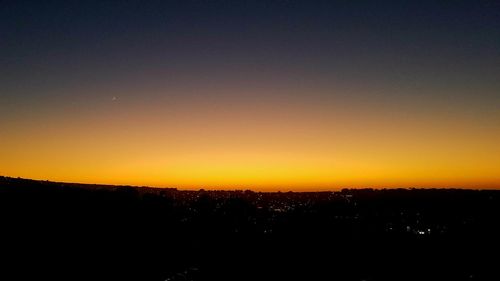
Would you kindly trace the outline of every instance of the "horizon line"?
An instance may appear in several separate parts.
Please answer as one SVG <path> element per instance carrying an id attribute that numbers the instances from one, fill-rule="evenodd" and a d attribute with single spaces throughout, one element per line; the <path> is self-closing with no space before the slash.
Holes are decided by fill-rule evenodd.
<path id="1" fill-rule="evenodd" d="M 306 193 L 323 192 L 340 192 L 343 190 L 396 190 L 400 189 L 409 190 L 464 190 L 481 191 L 485 190 L 490 191 L 500 191 L 500 188 L 483 188 L 479 187 L 475 188 L 463 187 L 418 187 L 412 186 L 402 187 L 404 186 L 396 187 L 372 187 L 368 186 L 364 187 L 350 187 L 328 188 L 320 188 L 316 189 L 306 188 L 297 189 L 297 188 L 287 190 L 270 188 L 265 190 L 248 188 L 226 188 L 208 187 L 184 188 L 180 188 L 173 186 L 144 185 L 124 184 L 94 183 L 61 181 L 45 179 L 26 178 L 22 177 L 0 175 L 0 178 L 14 179 L 61 184 L 87 185 L 90 186 L 117 187 L 149 188 L 156 189 L 174 189 L 178 191 L 248 191 L 264 193 L 276 193 L 283 192 L 281 193 L 292 192 Z"/>

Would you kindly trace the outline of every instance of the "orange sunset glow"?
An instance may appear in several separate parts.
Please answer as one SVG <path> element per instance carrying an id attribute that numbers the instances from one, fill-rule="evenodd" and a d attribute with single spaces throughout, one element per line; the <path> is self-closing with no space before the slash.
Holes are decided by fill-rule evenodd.
<path id="1" fill-rule="evenodd" d="M 71 182 L 171 186 L 186 189 L 211 188 L 224 189 L 249 188 L 259 190 L 279 190 L 336 189 L 344 187 L 438 187 L 500 188 L 500 132 L 485 112 L 470 112 L 457 106 L 444 111 L 440 106 L 424 105 L 415 110 L 399 104 L 363 103 L 330 98 L 320 102 L 303 99 L 312 91 L 331 91 L 335 89 L 304 89 L 302 93 L 294 89 L 258 89 L 263 98 L 253 98 L 252 89 L 242 87 L 225 90 L 229 93 L 238 91 L 238 101 L 230 97 L 215 99 L 207 98 L 213 93 L 200 90 L 197 96 L 171 104 L 168 99 L 138 101 L 121 97 L 81 101 L 76 105 L 62 106 L 48 112 L 35 110 L 24 112 L 14 119 L 1 123 L 1 131 L 10 133 L 0 139 L 0 170 L 6 175 Z M 265 92 L 279 91 L 293 93 L 293 97 L 282 100 L 271 98 Z"/>
<path id="2" fill-rule="evenodd" d="M 491 19 L 481 16 L 482 25 L 455 21 L 456 17 L 434 17 L 432 13 L 423 21 L 395 8 L 394 17 L 371 18 L 369 12 L 359 23 L 349 16 L 350 7 L 332 8 L 338 18 L 323 13 L 319 6 L 295 3 L 283 4 L 284 19 L 278 18 L 257 7 L 254 15 L 245 9 L 225 12 L 200 10 L 201 19 L 193 15 L 198 8 L 180 5 L 149 17 L 150 6 L 137 15 L 116 13 L 116 18 L 106 16 L 104 8 L 68 21 L 68 25 L 52 25 L 67 15 L 54 9 L 54 19 L 26 15 L 27 26 L 4 30 L 2 76 L 0 86 L 0 175 L 71 182 L 142 185 L 188 189 L 318 190 L 370 187 L 415 187 L 500 188 L 500 131 L 498 50 Z M 16 26 L 16 21 L 5 13 L 5 27 Z"/>

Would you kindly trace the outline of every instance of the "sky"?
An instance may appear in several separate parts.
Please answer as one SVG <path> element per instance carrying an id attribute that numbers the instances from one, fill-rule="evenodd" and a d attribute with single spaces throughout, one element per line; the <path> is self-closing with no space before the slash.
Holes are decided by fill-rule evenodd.
<path id="1" fill-rule="evenodd" d="M 142 185 L 187 189 L 332 190 L 343 188 L 443 187 L 500 188 L 500 2 L 479 0 L 463 1 L 239 1 L 207 0 L 189 1 L 17 1 L 1 0 L 0 5 L 0 175 L 71 182 Z"/>

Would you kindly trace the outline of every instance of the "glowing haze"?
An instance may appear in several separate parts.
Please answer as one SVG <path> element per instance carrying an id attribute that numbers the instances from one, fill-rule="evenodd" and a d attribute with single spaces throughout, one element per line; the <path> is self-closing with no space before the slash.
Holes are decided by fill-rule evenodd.
<path id="1" fill-rule="evenodd" d="M 0 6 L 0 175 L 74 182 L 144 185 L 186 188 L 209 188 L 271 190 L 321 190 L 348 187 L 437 187 L 500 188 L 500 8 L 494 1 L 466 1 L 443 4 L 421 1 L 414 3 L 329 3 L 334 1 L 242 1 L 237 4 L 231 1 L 90 2 L 28 3 L 5 1 Z"/>

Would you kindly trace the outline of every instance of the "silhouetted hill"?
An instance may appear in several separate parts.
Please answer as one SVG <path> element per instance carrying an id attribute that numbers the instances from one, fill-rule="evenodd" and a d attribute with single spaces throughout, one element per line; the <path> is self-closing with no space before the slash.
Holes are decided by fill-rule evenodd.
<path id="1" fill-rule="evenodd" d="M 1 254 L 4 260 L 0 278 L 4 280 L 26 280 L 35 278 L 45 280 L 319 280 L 500 280 L 500 275 L 497 270 L 500 232 L 500 191 L 432 189 L 343 190 L 339 192 L 282 192 L 268 193 L 245 191 L 180 191 L 176 189 L 60 183 L 0 177 Z"/>

